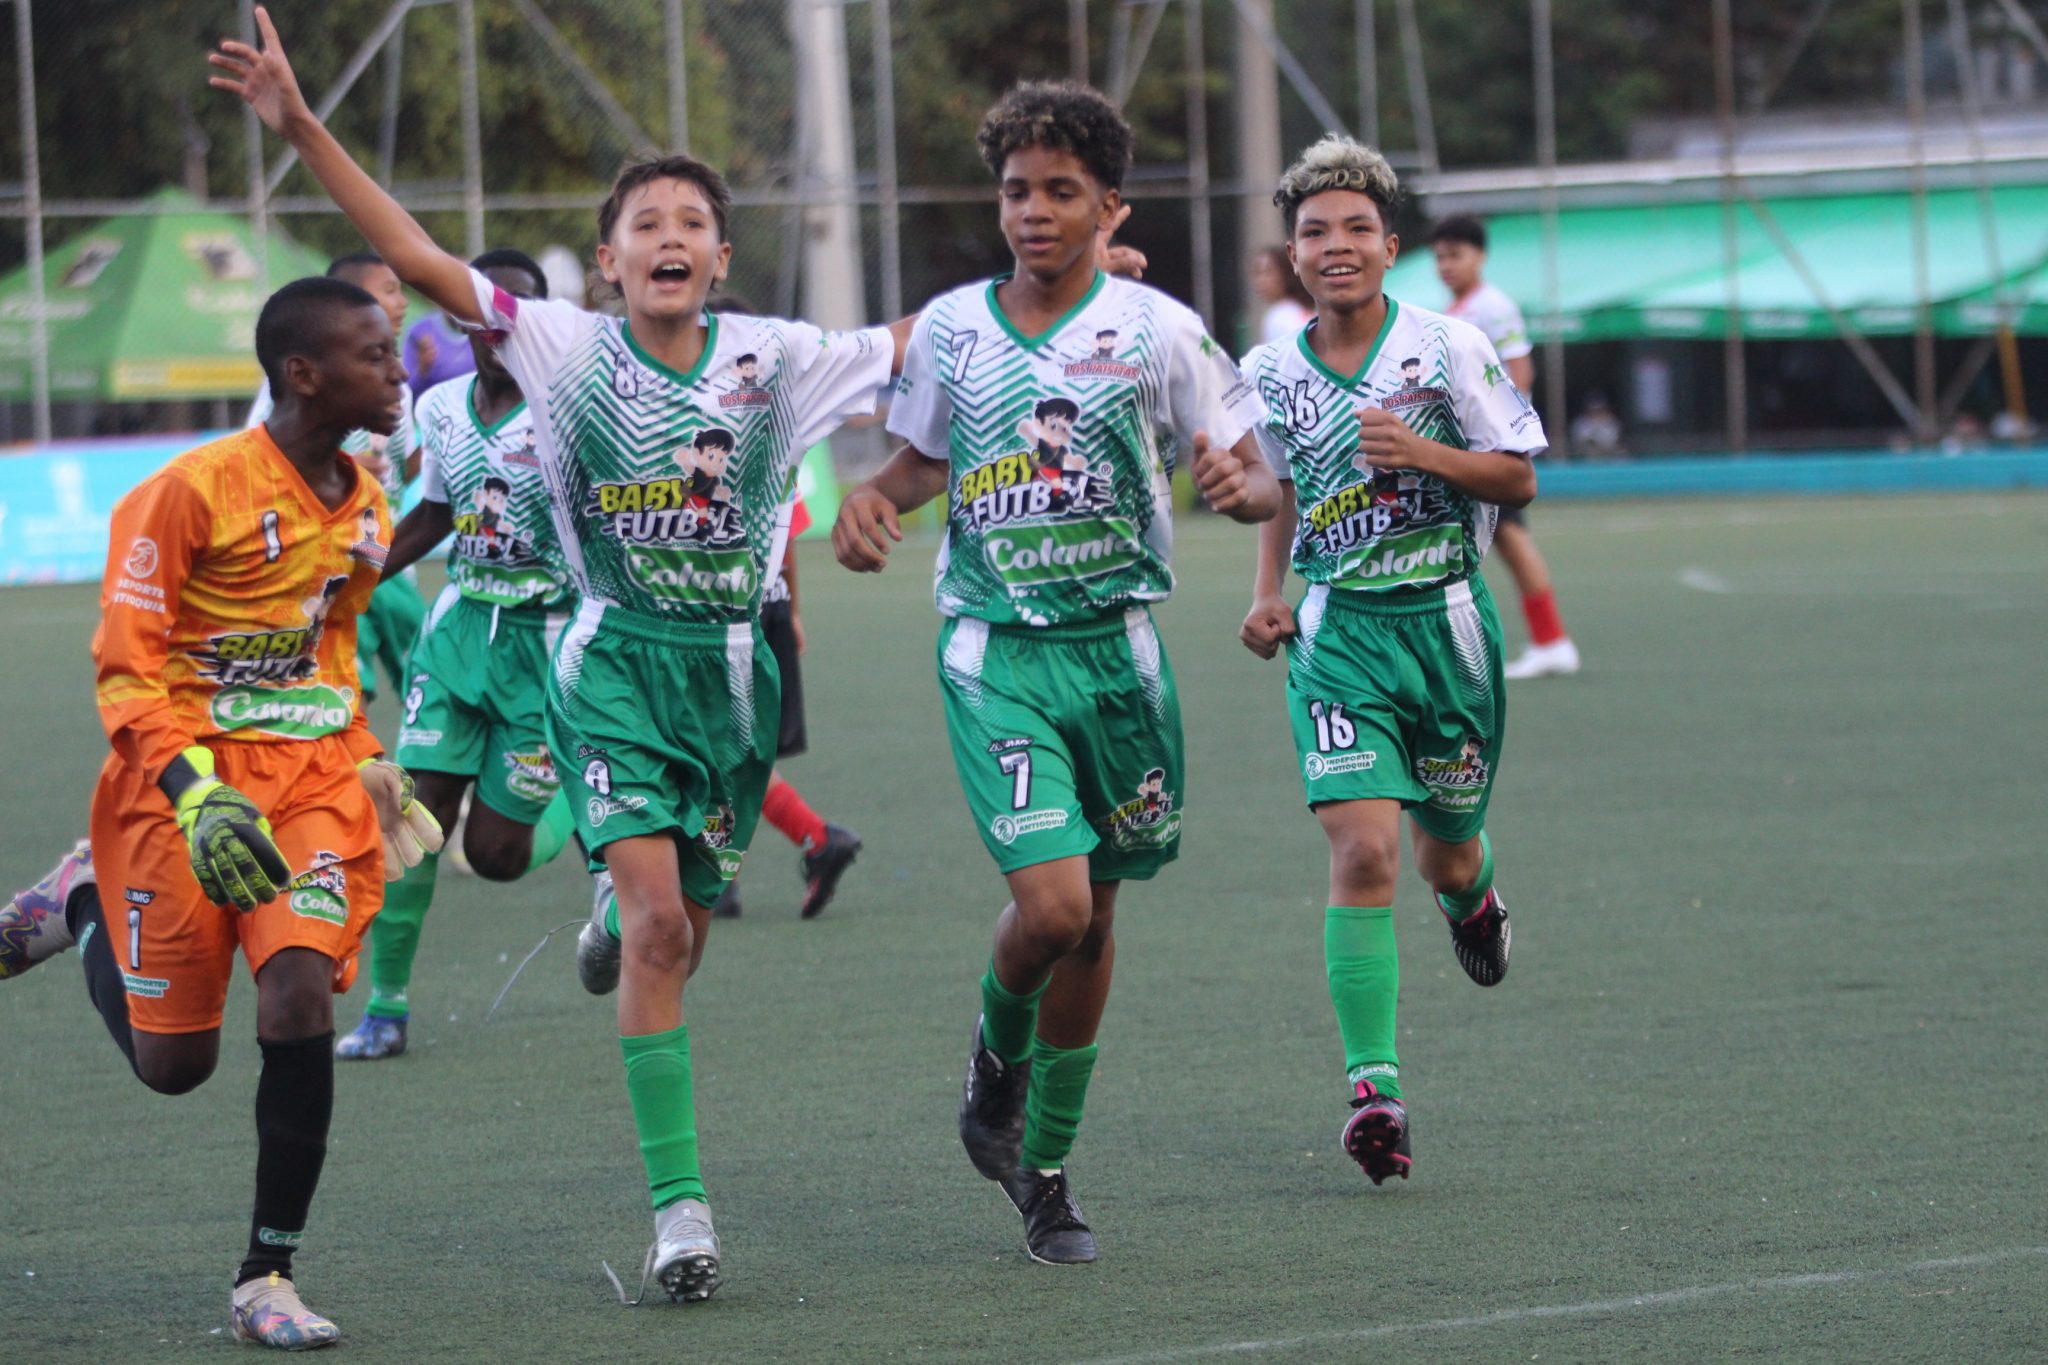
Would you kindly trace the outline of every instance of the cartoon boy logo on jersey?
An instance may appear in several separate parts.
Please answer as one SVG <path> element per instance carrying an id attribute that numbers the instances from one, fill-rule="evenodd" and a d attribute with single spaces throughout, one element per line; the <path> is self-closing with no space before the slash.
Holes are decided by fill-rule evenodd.
<path id="1" fill-rule="evenodd" d="M 735 435 L 728 429 L 713 426 L 697 433 L 690 447 L 678 454 L 678 464 L 686 476 L 685 505 L 694 514 L 687 537 L 703 545 L 728 546 L 745 539 L 733 491 L 726 478 L 735 450 Z"/>
<path id="2" fill-rule="evenodd" d="M 524 537 L 509 511 L 512 489 L 508 480 L 496 475 L 488 475 L 470 495 L 470 509 L 453 518 L 458 556 L 475 563 L 520 564 L 533 558 L 531 543 Z"/>
<path id="3" fill-rule="evenodd" d="M 375 508 L 364 508 L 359 517 L 360 538 L 350 549 L 353 557 L 372 567 L 381 569 L 388 555 L 388 547 L 378 541 L 381 531 L 380 521 Z"/>
<path id="4" fill-rule="evenodd" d="M 1096 333 L 1093 351 L 1084 358 L 1069 362 L 1063 366 L 1063 374 L 1070 379 L 1111 379 L 1135 382 L 1141 375 L 1140 369 L 1118 358 L 1116 349 L 1119 333 L 1115 328 L 1103 328 Z"/>
<path id="5" fill-rule="evenodd" d="M 1176 807 L 1176 795 L 1166 788 L 1165 769 L 1155 767 L 1147 771 L 1136 786 L 1134 799 L 1124 802 L 1111 812 L 1107 820 L 1113 844 L 1120 849 L 1165 846 L 1179 835 L 1181 819 Z"/>
<path id="6" fill-rule="evenodd" d="M 299 603 L 307 625 L 274 630 L 226 633 L 212 637 L 193 656 L 202 677 L 222 685 L 290 683 L 312 679 L 318 672 L 316 655 L 332 605 L 350 581 L 346 576 L 325 579 L 320 594 Z"/>
<path id="7" fill-rule="evenodd" d="M 1054 515 L 1091 513 L 1109 505 L 1110 473 L 1107 463 L 1095 470 L 1072 444 L 1073 431 L 1081 413 L 1078 404 L 1064 397 L 1051 397 L 1038 402 L 1031 417 L 1019 421 L 1019 436 L 1031 444 L 1032 477 L 1048 485 L 1047 506 Z"/>
<path id="8" fill-rule="evenodd" d="M 720 396 L 719 401 L 722 408 L 737 408 L 766 407 L 773 403 L 773 393 L 761 384 L 759 376 L 759 357 L 752 352 L 737 357 L 732 368 L 736 387 Z"/>
<path id="9" fill-rule="evenodd" d="M 1490 779 L 1490 766 L 1483 757 L 1484 740 L 1475 734 L 1464 737 L 1457 756 L 1443 759 L 1419 758 L 1416 764 L 1417 777 L 1431 792 L 1431 803 L 1439 806 L 1460 807 L 1476 806 Z"/>

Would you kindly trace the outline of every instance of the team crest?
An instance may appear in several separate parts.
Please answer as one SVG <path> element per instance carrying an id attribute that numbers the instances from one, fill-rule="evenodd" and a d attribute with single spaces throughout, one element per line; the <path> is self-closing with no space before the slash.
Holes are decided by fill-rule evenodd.
<path id="1" fill-rule="evenodd" d="M 361 513 L 359 525 L 360 537 L 350 550 L 352 556 L 366 565 L 381 570 L 388 556 L 388 547 L 380 541 L 381 529 L 380 520 L 375 508 L 365 508 Z"/>
<path id="2" fill-rule="evenodd" d="M 1141 369 L 1117 357 L 1116 348 L 1119 333 L 1114 329 L 1104 328 L 1097 332 L 1093 351 L 1083 358 L 1065 363 L 1063 373 L 1067 379 L 1111 379 L 1126 382 L 1135 382 L 1141 375 Z"/>
<path id="3" fill-rule="evenodd" d="M 773 392 L 761 384 L 759 378 L 759 360 L 757 355 L 750 353 L 737 357 L 732 368 L 735 387 L 719 396 L 719 404 L 723 409 L 768 407 L 773 403 Z"/>

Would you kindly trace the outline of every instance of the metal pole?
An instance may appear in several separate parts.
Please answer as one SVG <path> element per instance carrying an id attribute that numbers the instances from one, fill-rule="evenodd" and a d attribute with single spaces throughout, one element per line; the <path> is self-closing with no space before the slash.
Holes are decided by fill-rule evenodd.
<path id="1" fill-rule="evenodd" d="M 1740 240 L 1737 210 L 1735 97 L 1730 0 L 1713 0 L 1713 57 L 1722 164 L 1720 189 L 1724 284 L 1724 363 L 1727 435 L 1730 452 L 1741 453 L 1747 447 L 1747 408 L 1745 363 L 1739 293 Z"/>
<path id="2" fill-rule="evenodd" d="M 44 271 L 45 266 L 36 105 L 33 62 L 33 39 L 29 0 L 14 0 L 24 190 L 30 313 L 32 432 L 36 442 L 48 442 L 52 437 L 49 347 Z"/>
<path id="3" fill-rule="evenodd" d="M 403 25 L 393 31 L 385 52 L 385 82 L 378 140 L 379 181 L 388 191 L 395 177 L 397 129 L 402 95 L 403 53 Z"/>
<path id="4" fill-rule="evenodd" d="M 1237 21 L 1229 36 L 1234 73 L 1232 105 L 1235 113 L 1236 179 L 1244 192 L 1238 202 L 1238 261 L 1247 263 L 1258 249 L 1284 241 L 1283 217 L 1269 199 L 1284 167 L 1278 81 L 1272 49 L 1260 36 L 1262 25 L 1270 32 L 1271 0 L 1236 0 Z"/>
<path id="5" fill-rule="evenodd" d="M 362 42 L 336 79 L 311 108 L 315 118 L 324 123 L 330 117 L 388 40 L 401 29 L 406 16 L 416 0 L 395 0 L 391 8 Z M 269 172 L 265 181 L 266 193 L 274 193 L 297 160 L 297 150 L 288 147 Z"/>
<path id="6" fill-rule="evenodd" d="M 1068 0 L 1068 12 L 1069 78 L 1078 83 L 1087 83 L 1089 74 L 1088 0 Z"/>
<path id="7" fill-rule="evenodd" d="M 1554 57 L 1551 0 L 1532 0 L 1531 12 L 1537 154 L 1542 175 L 1541 214 L 1546 336 L 1544 347 L 1544 403 L 1552 451 L 1569 456 L 1565 361 L 1561 321 L 1559 245 L 1559 208 L 1556 178 L 1557 156 Z"/>
<path id="8" fill-rule="evenodd" d="M 1994 196 L 1983 159 L 1982 105 L 1977 72 L 1971 58 L 1967 20 L 1961 0 L 1947 0 L 1949 42 L 1955 57 L 1966 114 L 1977 201 L 1997 311 L 1997 321 L 1992 339 L 2000 355 L 2002 378 L 2016 372 L 2016 339 L 2012 327 L 2015 312 L 2005 278 Z M 1971 380 L 1982 367 L 1982 359 L 1966 363 L 1943 396 L 1936 420 L 1944 429 L 1951 422 Z M 2007 411 L 2016 418 L 2024 419 L 2024 398 L 2015 385 L 2007 390 Z M 2007 365 L 2006 356 L 2013 355 L 2015 363 Z"/>
<path id="9" fill-rule="evenodd" d="M 1211 209 L 1209 194 L 1210 171 L 1206 96 L 1206 63 L 1201 0 L 1184 0 L 1186 67 L 1186 116 L 1188 131 L 1190 239 L 1194 307 L 1213 335 L 1217 328 Z"/>
<path id="10" fill-rule="evenodd" d="M 1907 99 L 1909 123 L 1911 221 L 1915 317 L 1914 349 L 1916 402 L 1921 418 L 1916 435 L 1921 442 L 1932 442 L 1940 435 L 1934 428 L 1938 400 L 1934 343 L 1930 304 L 1930 273 L 1927 214 L 1927 181 L 1924 157 L 1925 77 L 1921 0 L 1904 0 L 1903 7 Z M 1967 53 L 1957 53 L 1958 61 L 1967 61 Z"/>
<path id="11" fill-rule="evenodd" d="M 683 0 L 666 0 L 665 13 L 668 102 L 668 128 L 671 151 L 682 152 L 688 148 L 688 122 L 684 35 Z"/>
<path id="12" fill-rule="evenodd" d="M 463 200 L 468 254 L 474 256 L 485 251 L 485 227 L 483 197 L 477 42 L 474 0 L 456 0 L 460 43 L 461 114 L 463 142 Z"/>
<path id="13" fill-rule="evenodd" d="M 1413 0 L 1395 0 L 1412 113 L 1420 158 L 1426 171 L 1434 174 L 1441 168 L 1421 52 L 1419 26 Z"/>
<path id="14" fill-rule="evenodd" d="M 871 0 L 871 36 L 876 108 L 877 181 L 881 259 L 880 281 L 884 316 L 892 319 L 904 315 L 895 102 L 893 79 L 893 30 L 890 0 Z"/>
<path id="15" fill-rule="evenodd" d="M 1354 0 L 1355 52 L 1359 93 L 1359 119 L 1362 136 L 1368 145 L 1378 148 L 1380 141 L 1378 110 L 1376 25 L 1375 0 Z"/>
<path id="16" fill-rule="evenodd" d="M 253 107 L 245 104 L 243 114 L 246 148 L 247 210 L 251 227 L 252 245 L 258 276 L 268 289 L 268 215 L 262 144 L 263 124 Z M 240 29 L 243 41 L 253 46 L 260 45 L 254 19 L 254 0 L 239 0 Z"/>

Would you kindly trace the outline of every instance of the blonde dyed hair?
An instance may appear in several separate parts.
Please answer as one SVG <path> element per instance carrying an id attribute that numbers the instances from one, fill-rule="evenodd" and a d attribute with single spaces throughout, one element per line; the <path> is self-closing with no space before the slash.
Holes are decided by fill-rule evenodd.
<path id="1" fill-rule="evenodd" d="M 1398 177 L 1385 157 L 1377 150 L 1340 133 L 1329 133 L 1308 148 L 1283 174 L 1272 200 L 1282 210 L 1287 233 L 1293 235 L 1300 205 L 1313 195 L 1334 190 L 1361 192 L 1376 203 L 1387 226 L 1401 195 Z"/>

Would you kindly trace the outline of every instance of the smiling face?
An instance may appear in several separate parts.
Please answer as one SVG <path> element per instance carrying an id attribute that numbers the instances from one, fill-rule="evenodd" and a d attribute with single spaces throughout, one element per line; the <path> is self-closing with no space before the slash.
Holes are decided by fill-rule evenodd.
<path id="1" fill-rule="evenodd" d="M 1380 293 L 1384 275 L 1398 255 L 1399 238 L 1386 230 L 1378 203 L 1365 194 L 1354 190 L 1328 190 L 1305 199 L 1299 206 L 1294 233 L 1288 245 L 1289 258 L 1319 310 L 1345 312 L 1368 306 Z"/>
<path id="2" fill-rule="evenodd" d="M 711 202 L 701 186 L 689 179 L 658 177 L 636 187 L 627 194 L 609 238 L 598 246 L 597 257 L 604 279 L 617 285 L 624 295 L 629 318 L 655 322 L 692 317 L 701 312 L 706 298 L 727 273 L 732 245 L 721 240 Z"/>
<path id="3" fill-rule="evenodd" d="M 1007 155 L 1001 172 L 999 194 L 1001 228 L 1015 258 L 1017 274 L 1029 274 L 1046 286 L 1078 270 L 1093 271 L 1095 238 L 1098 228 L 1106 228 L 1122 201 L 1118 192 L 1104 187 L 1073 152 L 1040 146 L 1022 148 Z"/>

